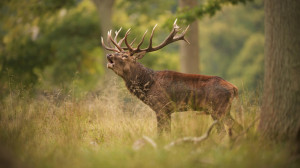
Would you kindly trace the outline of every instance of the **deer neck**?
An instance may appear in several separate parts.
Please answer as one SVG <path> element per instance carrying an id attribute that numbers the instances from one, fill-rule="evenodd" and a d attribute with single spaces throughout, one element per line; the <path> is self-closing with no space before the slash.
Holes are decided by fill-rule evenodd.
<path id="1" fill-rule="evenodd" d="M 154 82 L 153 75 L 154 77 L 154 71 L 151 69 L 147 68 L 141 64 L 137 62 L 136 65 L 136 67 L 129 74 L 124 77 L 123 78 L 129 91 L 140 99 L 144 101 L 145 100 L 147 96 L 147 92 L 149 91 L 151 87 Z"/>

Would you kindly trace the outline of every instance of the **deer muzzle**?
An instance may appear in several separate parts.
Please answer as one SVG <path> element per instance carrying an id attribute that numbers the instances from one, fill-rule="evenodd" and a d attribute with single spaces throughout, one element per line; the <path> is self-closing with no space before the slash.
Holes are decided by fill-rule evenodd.
<path id="1" fill-rule="evenodd" d="M 114 66 L 115 65 L 112 59 L 112 55 L 111 54 L 107 54 L 106 56 L 108 61 L 107 65 L 107 69 L 108 68 L 112 69 Z"/>

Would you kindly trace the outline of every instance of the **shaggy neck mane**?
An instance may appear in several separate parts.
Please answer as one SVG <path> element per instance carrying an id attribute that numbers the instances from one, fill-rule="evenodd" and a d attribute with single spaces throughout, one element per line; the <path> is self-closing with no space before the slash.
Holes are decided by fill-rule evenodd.
<path id="1" fill-rule="evenodd" d="M 139 98 L 143 101 L 145 101 L 146 96 L 147 98 L 147 93 L 150 89 L 152 85 L 154 82 L 153 78 L 154 74 L 154 71 L 151 69 L 145 67 L 141 64 L 137 62 L 136 65 L 138 67 L 134 68 L 134 71 L 129 72 L 126 76 L 125 74 L 123 78 L 129 91 L 133 94 Z"/>

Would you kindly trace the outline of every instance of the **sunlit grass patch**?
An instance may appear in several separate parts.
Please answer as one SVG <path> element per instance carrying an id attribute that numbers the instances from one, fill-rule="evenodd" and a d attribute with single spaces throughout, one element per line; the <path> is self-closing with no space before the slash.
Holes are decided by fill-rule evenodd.
<path id="1" fill-rule="evenodd" d="M 189 136 L 201 136 L 213 121 L 210 116 L 200 115 L 196 112 L 172 113 L 172 132 L 169 136 L 157 137 L 156 132 L 156 117 L 152 110 L 128 94 L 123 87 L 113 84 L 109 89 L 105 89 L 99 94 L 87 95 L 79 99 L 68 96 L 61 98 L 51 95 L 42 95 L 37 98 L 19 97 L 13 94 L 1 103 L 0 126 L 0 145 L 1 153 L 0 157 L 8 163 L 23 167 L 274 167 L 296 167 L 297 163 L 289 157 L 288 150 L 284 144 L 274 144 L 260 140 L 256 129 L 258 124 L 254 121 L 259 114 L 259 107 L 256 101 L 250 101 L 248 97 L 244 95 L 242 104 L 243 108 L 242 118 L 238 120 L 247 128 L 252 127 L 233 144 L 227 137 L 221 142 L 217 142 L 218 136 L 214 130 L 208 140 L 197 144 L 188 143 L 176 146 L 168 150 L 163 149 L 165 145 L 178 138 Z M 156 150 L 148 144 L 139 150 L 133 150 L 132 145 L 145 134 L 157 143 Z M 232 109 L 233 117 L 239 118 L 235 114 L 239 108 L 240 104 L 235 102 Z"/>

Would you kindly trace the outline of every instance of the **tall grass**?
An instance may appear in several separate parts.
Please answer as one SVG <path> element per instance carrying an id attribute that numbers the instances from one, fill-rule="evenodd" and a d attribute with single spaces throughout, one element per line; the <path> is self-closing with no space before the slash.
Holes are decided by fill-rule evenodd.
<path id="1" fill-rule="evenodd" d="M 297 163 L 291 159 L 289 153 L 284 144 L 274 144 L 260 140 L 255 125 L 233 144 L 226 138 L 222 141 L 218 142 L 218 135 L 214 131 L 208 140 L 199 144 L 188 144 L 180 145 L 169 150 L 164 150 L 163 146 L 174 139 L 186 136 L 201 136 L 213 121 L 209 116 L 199 115 L 195 112 L 176 113 L 172 115 L 172 132 L 170 136 L 156 137 L 156 119 L 153 111 L 128 93 L 126 89 L 115 80 L 115 82 L 107 84 L 99 93 L 87 94 L 79 99 L 71 92 L 63 97 L 59 92 L 48 94 L 41 94 L 32 99 L 12 90 L 10 95 L 1 102 L 0 109 L 0 167 L 98 167 L 227 167 L 297 167 Z M 250 126 L 259 114 L 259 102 L 251 100 L 247 95 L 242 95 L 244 113 L 242 118 L 236 118 L 246 127 Z M 137 151 L 132 149 L 133 143 L 144 135 L 153 138 L 158 144 L 158 150 L 147 146 Z M 233 115 L 240 104 L 235 102 L 232 111 Z"/>

